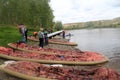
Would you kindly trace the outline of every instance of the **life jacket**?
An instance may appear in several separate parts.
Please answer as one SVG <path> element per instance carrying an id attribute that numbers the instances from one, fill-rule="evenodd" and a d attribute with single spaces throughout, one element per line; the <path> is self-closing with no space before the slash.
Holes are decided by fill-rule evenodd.
<path id="1" fill-rule="evenodd" d="M 48 32 L 46 30 L 44 33 L 44 37 L 48 37 Z"/>

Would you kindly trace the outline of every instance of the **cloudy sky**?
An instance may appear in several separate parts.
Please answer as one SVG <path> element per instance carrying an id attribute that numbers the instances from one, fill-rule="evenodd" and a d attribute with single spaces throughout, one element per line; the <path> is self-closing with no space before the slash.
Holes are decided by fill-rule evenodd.
<path id="1" fill-rule="evenodd" d="M 57 21 L 61 21 L 63 23 L 81 22 L 92 21 L 96 20 L 111 19 L 116 17 L 120 17 L 120 0 L 51 0 L 50 4 L 51 8 L 55 11 L 52 13 L 54 13 L 55 19 L 53 20 Z"/>

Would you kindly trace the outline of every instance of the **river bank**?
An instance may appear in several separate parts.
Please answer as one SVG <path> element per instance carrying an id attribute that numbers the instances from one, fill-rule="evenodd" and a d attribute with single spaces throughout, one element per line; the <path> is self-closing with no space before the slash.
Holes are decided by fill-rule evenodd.
<path id="1" fill-rule="evenodd" d="M 43 47 L 46 48 L 50 48 L 64 50 L 76 50 L 78 49 L 72 46 L 63 45 L 53 44 L 48 44 L 50 45 Z M 1 74 L 0 80 L 24 80 L 7 74 L 1 71 L 0 72 L 0 76 Z M 38 46 L 38 42 L 30 41 L 26 44 L 33 46 Z M 0 64 L 2 64 L 6 61 L 8 61 L 8 60 L 1 58 L 0 59 Z M 67 65 L 67 67 L 68 67 L 68 66 Z"/>
<path id="2" fill-rule="evenodd" d="M 45 46 L 45 48 L 50 48 L 64 50 L 80 50 L 78 48 L 71 46 L 64 45 L 52 44 L 47 45 L 49 46 Z M 94 68 L 96 68 L 101 67 L 107 65 L 105 64 L 101 65 L 91 66 L 74 66 L 76 65 L 69 66 L 65 65 L 64 67 L 69 67 L 77 69 L 78 69 L 82 70 L 80 69 L 90 70 Z M 24 79 L 17 78 L 13 76 L 12 76 L 0 71 L 0 76 L 1 74 L 0 80 L 22 80 Z M 38 42 L 29 41 L 28 44 L 29 45 L 34 46 L 38 46 Z M 8 60 L 0 58 L 0 64 L 2 64 L 6 61 Z"/>

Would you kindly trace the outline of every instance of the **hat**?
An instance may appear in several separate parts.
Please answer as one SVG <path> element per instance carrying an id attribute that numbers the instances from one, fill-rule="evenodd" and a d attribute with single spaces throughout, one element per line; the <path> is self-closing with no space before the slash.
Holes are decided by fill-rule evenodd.
<path id="1" fill-rule="evenodd" d="M 40 31 L 43 31 L 43 28 L 40 28 Z"/>

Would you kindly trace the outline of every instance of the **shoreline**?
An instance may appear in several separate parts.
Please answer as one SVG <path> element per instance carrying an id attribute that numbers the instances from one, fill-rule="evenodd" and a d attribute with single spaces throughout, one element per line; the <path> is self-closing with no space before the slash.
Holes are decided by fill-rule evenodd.
<path id="1" fill-rule="evenodd" d="M 43 47 L 46 48 L 50 48 L 64 50 L 80 50 L 78 49 L 74 46 L 61 45 L 55 44 L 48 44 L 50 45 Z M 73 65 L 69 66 L 70 65 L 64 65 L 64 67 L 69 67 L 77 69 L 82 69 L 89 70 L 100 67 L 108 67 L 106 65 L 109 63 L 104 63 L 106 64 L 102 64 L 94 66 L 83 66 L 75 65 L 77 66 Z M 15 77 L 7 74 L 1 71 L 0 72 L 0 76 L 1 74 L 0 80 L 4 80 L 2 79 L 7 80 L 23 80 L 25 79 L 17 78 Z M 26 44 L 33 46 L 37 46 L 38 44 L 38 42 L 30 41 Z M 6 61 L 8 60 L 0 58 L 0 64 L 2 64 Z M 118 71 L 117 71 L 118 73 L 120 72 Z"/>

